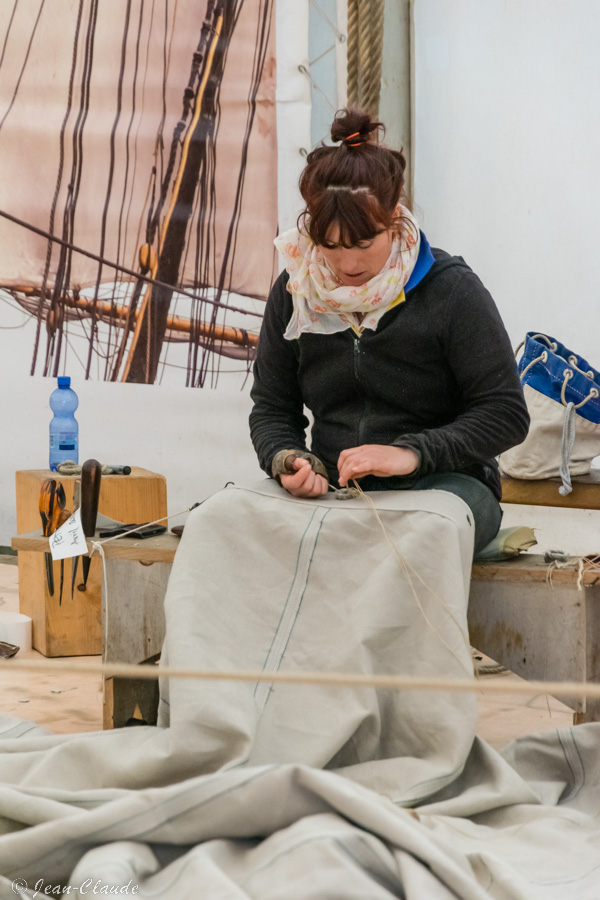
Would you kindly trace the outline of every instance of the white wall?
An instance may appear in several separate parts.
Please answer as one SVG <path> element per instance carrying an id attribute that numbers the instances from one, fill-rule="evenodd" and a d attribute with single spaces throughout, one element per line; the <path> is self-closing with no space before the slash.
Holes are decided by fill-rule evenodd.
<path id="1" fill-rule="evenodd" d="M 465 257 L 494 295 L 515 344 L 530 330 L 549 332 L 600 369 L 598 265 L 600 184 L 598 172 L 600 155 L 600 2 L 592 0 L 415 0 L 415 199 L 424 229 L 434 244 Z"/>
<path id="2" fill-rule="evenodd" d="M 75 378 L 74 386 L 81 402 L 76 417 L 79 423 L 80 461 L 93 457 L 104 463 L 137 465 L 166 475 L 169 513 L 176 513 L 209 495 L 229 481 L 243 482 L 260 478 L 261 474 L 248 434 L 247 418 L 251 406 L 248 390 L 240 391 L 240 384 L 221 379 L 217 389 L 192 390 L 181 387 L 113 384 Z M 0 374 L 4 388 L 2 395 L 2 451 L 0 477 L 0 545 L 8 545 L 16 530 L 14 474 L 17 469 L 42 469 L 48 467 L 48 426 L 51 416 L 47 401 L 56 381 L 41 376 L 29 377 L 5 353 L 0 361 Z M 183 523 L 184 517 L 170 524 Z"/>

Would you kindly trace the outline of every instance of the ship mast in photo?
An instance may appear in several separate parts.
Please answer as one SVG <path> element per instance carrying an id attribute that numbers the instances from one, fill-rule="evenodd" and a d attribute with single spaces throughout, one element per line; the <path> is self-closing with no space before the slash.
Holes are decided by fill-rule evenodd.
<path id="1" fill-rule="evenodd" d="M 19 0 L 0 9 L 0 167 L 2 183 L 0 210 L 0 301 L 24 310 L 35 322 L 30 372 L 55 377 L 78 359 L 86 378 L 143 383 L 159 382 L 170 346 L 177 344 L 187 386 L 215 385 L 223 358 L 235 360 L 242 371 L 253 359 L 264 303 L 277 269 L 273 241 L 277 228 L 274 0 L 52 0 Z"/>

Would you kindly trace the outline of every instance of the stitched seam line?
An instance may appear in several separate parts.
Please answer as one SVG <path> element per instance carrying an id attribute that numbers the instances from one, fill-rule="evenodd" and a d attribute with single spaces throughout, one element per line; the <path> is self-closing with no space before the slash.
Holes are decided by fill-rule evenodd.
<path id="1" fill-rule="evenodd" d="M 301 540 L 299 549 L 295 574 L 268 653 L 263 666 L 263 671 L 277 671 L 280 666 L 301 606 L 309 575 L 314 552 L 323 520 L 330 509 L 319 508 L 315 510 Z M 261 713 L 265 706 L 272 688 L 271 684 L 262 682 L 255 687 L 254 696 L 258 707 Z"/>

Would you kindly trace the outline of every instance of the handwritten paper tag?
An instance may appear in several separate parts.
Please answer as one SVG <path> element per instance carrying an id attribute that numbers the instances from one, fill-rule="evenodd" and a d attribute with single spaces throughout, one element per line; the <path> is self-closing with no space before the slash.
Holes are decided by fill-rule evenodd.
<path id="1" fill-rule="evenodd" d="M 49 540 L 51 556 L 53 560 L 59 560 L 88 554 L 87 545 L 81 522 L 81 513 L 79 508 L 65 523 L 50 536 Z"/>

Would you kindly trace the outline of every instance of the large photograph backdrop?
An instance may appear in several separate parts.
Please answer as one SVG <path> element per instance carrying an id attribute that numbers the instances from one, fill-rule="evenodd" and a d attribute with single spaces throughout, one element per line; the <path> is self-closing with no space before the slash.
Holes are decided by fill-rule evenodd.
<path id="1" fill-rule="evenodd" d="M 17 0 L 0 5 L 0 211 L 20 221 L 0 216 L 0 284 L 5 302 L 18 305 L 37 320 L 31 347 L 31 373 L 53 375 L 82 366 L 86 377 L 151 383 L 157 380 L 169 343 L 177 343 L 186 384 L 202 386 L 209 371 L 214 376 L 224 355 L 247 367 L 252 359 L 263 303 L 276 270 L 272 241 L 277 229 L 274 0 Z"/>

